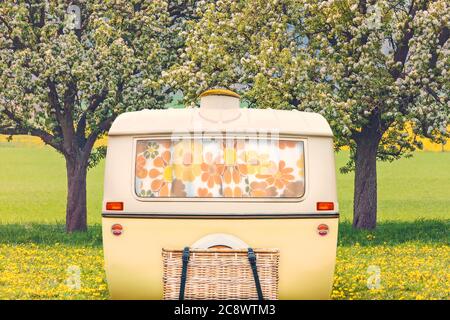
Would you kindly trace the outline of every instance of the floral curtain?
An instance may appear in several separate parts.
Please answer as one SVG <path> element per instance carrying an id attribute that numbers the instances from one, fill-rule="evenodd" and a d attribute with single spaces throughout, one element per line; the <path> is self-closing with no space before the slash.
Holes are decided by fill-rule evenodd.
<path id="1" fill-rule="evenodd" d="M 304 193 L 304 147 L 301 141 L 251 139 L 210 139 L 150 140 L 138 140 L 136 148 L 135 186 L 137 195 L 141 197 L 217 197 L 235 198 L 250 197 L 301 197 Z"/>

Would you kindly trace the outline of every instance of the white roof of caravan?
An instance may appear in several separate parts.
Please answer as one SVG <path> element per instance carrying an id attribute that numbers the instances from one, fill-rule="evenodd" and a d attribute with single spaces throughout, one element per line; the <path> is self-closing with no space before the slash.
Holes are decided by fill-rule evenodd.
<path id="1" fill-rule="evenodd" d="M 246 132 L 255 130 L 276 131 L 280 133 L 304 136 L 320 136 L 333 137 L 332 131 L 328 123 L 322 115 L 315 113 L 292 110 L 256 109 L 241 108 L 239 116 L 235 120 L 221 122 L 207 120 L 199 114 L 200 108 L 186 108 L 184 109 L 168 109 L 146 110 L 124 113 L 118 116 L 112 125 L 109 134 L 110 136 L 117 135 L 138 135 L 181 132 Z"/>

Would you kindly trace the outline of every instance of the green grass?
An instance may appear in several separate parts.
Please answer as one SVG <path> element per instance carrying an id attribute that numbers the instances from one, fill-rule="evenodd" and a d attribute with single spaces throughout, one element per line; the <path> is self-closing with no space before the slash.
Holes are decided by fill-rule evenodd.
<path id="1" fill-rule="evenodd" d="M 13 143 L 0 143 L 0 223 L 25 223 L 30 222 L 53 223 L 63 223 L 65 219 L 65 209 L 67 193 L 65 163 L 63 156 L 50 147 L 32 146 L 24 146 Z M 104 161 L 98 166 L 88 171 L 87 187 L 88 209 L 88 224 L 101 223 L 101 209 L 103 181 Z"/>
<path id="2" fill-rule="evenodd" d="M 71 234 L 67 234 L 65 231 L 65 225 L 61 223 L 47 224 L 32 222 L 30 223 L 16 223 L 0 224 L 0 244 L 9 244 L 13 245 L 26 244 L 35 244 L 48 245 L 63 244 L 76 247 L 81 246 L 102 247 L 102 233 L 100 224 L 96 224 L 90 225 L 87 232 L 79 232 Z"/>
<path id="3" fill-rule="evenodd" d="M 338 245 L 341 246 L 351 246 L 357 244 L 361 246 L 386 245 L 393 246 L 409 242 L 447 245 L 449 242 L 450 220 L 417 220 L 412 222 L 404 222 L 396 221 L 380 222 L 375 231 L 356 231 L 352 229 L 351 223 L 345 221 L 340 223 Z M 64 224 L 47 224 L 32 222 L 30 223 L 16 223 L 0 224 L 0 244 L 24 244 L 31 243 L 36 244 L 51 245 L 56 243 L 74 246 L 89 246 L 102 247 L 101 224 L 94 224 L 90 226 L 87 232 L 70 234 L 65 233 Z"/>
<path id="4" fill-rule="evenodd" d="M 448 299 L 450 295 L 448 267 L 450 263 L 450 153 L 417 152 L 413 158 L 378 164 L 378 225 L 375 231 L 358 231 L 351 228 L 353 192 L 353 174 L 338 174 L 338 193 L 341 217 L 336 272 L 332 295 L 333 299 Z M 63 157 L 48 147 L 43 147 L 0 142 L 0 299 L 108 299 L 108 294 L 103 265 L 101 230 L 101 210 L 104 162 L 88 172 L 88 216 L 89 230 L 85 233 L 65 234 L 64 229 L 66 189 L 65 166 Z M 65 284 L 68 268 L 74 265 L 81 267 L 83 284 L 81 289 L 72 289 Z M 368 266 L 380 266 L 382 287 L 375 290 L 367 290 Z M 348 152 L 340 152 L 336 157 L 338 169 L 347 161 Z"/>
<path id="5" fill-rule="evenodd" d="M 392 220 L 411 221 L 418 219 L 450 219 L 450 152 L 416 152 L 412 158 L 405 158 L 392 162 L 378 162 L 377 166 L 378 186 L 378 221 L 388 221 Z M 352 221 L 353 192 L 353 173 L 343 174 L 338 173 L 337 177 L 339 206 L 342 220 Z M 348 152 L 339 152 L 336 157 L 336 168 L 342 167 L 347 160 Z"/>

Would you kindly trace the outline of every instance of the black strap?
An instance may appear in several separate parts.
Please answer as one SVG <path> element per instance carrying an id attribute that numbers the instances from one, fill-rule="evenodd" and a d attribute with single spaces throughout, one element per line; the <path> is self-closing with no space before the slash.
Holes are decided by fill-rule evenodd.
<path id="1" fill-rule="evenodd" d="M 252 270 L 255 282 L 257 292 L 259 301 L 260 300 L 264 300 L 259 278 L 257 270 L 256 261 L 256 256 L 252 248 L 248 248 L 248 259 L 250 263 Z"/>
<path id="2" fill-rule="evenodd" d="M 182 270 L 180 286 L 179 299 L 180 300 L 184 300 L 184 296 L 186 283 L 187 275 L 187 270 L 190 254 L 189 247 L 185 247 L 183 251 L 182 258 Z"/>
<path id="3" fill-rule="evenodd" d="M 182 269 L 181 280 L 180 285 L 179 300 L 184 300 L 184 296 L 187 276 L 187 269 L 190 256 L 190 252 L 189 247 L 185 247 L 182 254 Z M 256 265 L 256 256 L 252 248 L 248 248 L 248 259 L 250 263 L 252 270 L 259 300 L 264 300 Z"/>

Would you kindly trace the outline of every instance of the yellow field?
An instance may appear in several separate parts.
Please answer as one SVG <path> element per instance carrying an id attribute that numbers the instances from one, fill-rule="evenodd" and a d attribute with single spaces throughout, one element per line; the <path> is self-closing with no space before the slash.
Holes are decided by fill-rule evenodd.
<path id="1" fill-rule="evenodd" d="M 336 271 L 331 299 L 448 299 L 450 295 L 448 265 L 450 258 L 449 245 L 408 243 L 391 247 L 387 245 L 338 247 Z M 85 246 L 75 247 L 65 244 L 44 245 L 40 244 L 0 244 L 0 299 L 108 299 L 108 293 L 103 266 L 103 256 L 101 247 L 93 247 Z"/>
<path id="2" fill-rule="evenodd" d="M 0 300 L 7 299 L 106 299 L 108 295 L 103 266 L 103 257 L 101 248 L 95 247 L 76 247 L 58 244 L 46 245 L 39 245 L 31 243 L 14 245 L 0 244 Z"/>
<path id="3" fill-rule="evenodd" d="M 336 270 L 332 294 L 332 299 L 363 299 L 378 300 L 382 299 L 411 300 L 432 300 L 436 299 L 443 300 L 450 299 L 450 274 L 448 270 L 450 259 L 450 246 L 442 244 L 430 244 L 408 243 L 394 246 L 386 245 L 362 246 L 338 247 Z"/>
<path id="4" fill-rule="evenodd" d="M 13 136 L 13 141 L 18 144 L 34 146 L 39 146 L 44 145 L 43 141 L 39 138 L 38 137 L 23 135 L 19 135 L 17 136 Z M 106 136 L 97 140 L 96 144 L 94 145 L 97 146 L 106 145 L 107 141 L 107 137 Z M 0 142 L 7 142 L 7 140 L 8 136 L 4 135 L 0 135 Z"/>

